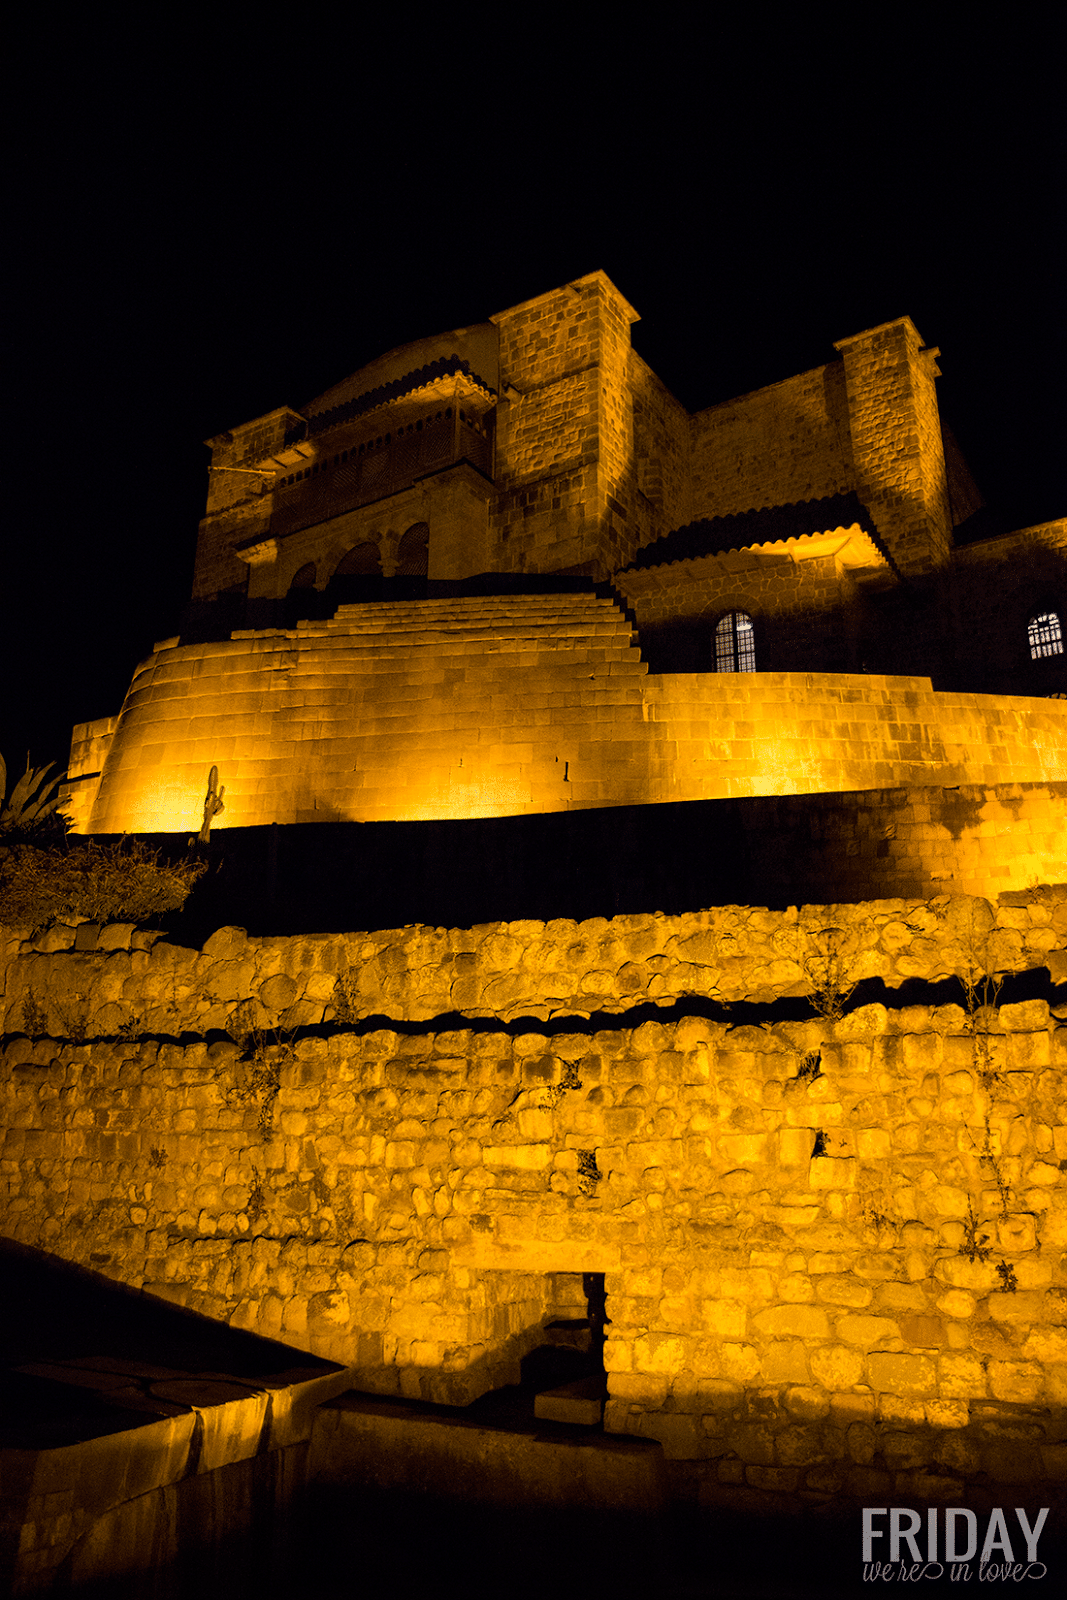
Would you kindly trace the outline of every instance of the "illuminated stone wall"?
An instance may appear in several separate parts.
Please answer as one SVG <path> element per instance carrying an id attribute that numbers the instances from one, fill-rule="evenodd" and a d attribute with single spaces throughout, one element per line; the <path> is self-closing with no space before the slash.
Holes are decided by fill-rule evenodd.
<path id="1" fill-rule="evenodd" d="M 927 349 L 910 318 L 903 317 L 835 343 L 842 356 L 855 477 L 851 486 L 870 510 L 900 572 L 910 577 L 935 571 L 950 559 L 952 527 L 943 447 L 935 389 L 937 348 Z"/>
<path id="2" fill-rule="evenodd" d="M 161 648 L 139 668 L 117 724 L 95 723 L 76 729 L 70 770 L 78 832 L 164 832 L 198 828 L 208 770 L 216 765 L 227 797 L 216 827 L 338 820 L 396 820 L 507 815 L 685 800 L 922 785 L 1033 783 L 1067 779 L 1067 701 L 934 693 L 927 678 L 791 673 L 649 675 L 621 609 L 591 594 L 470 598 L 342 607 L 332 621 L 239 635 L 224 642 Z"/>
<path id="3" fill-rule="evenodd" d="M 761 890 L 752 898 L 822 896 L 828 889 L 846 901 L 859 901 L 868 895 L 982 894 L 1067 878 L 1067 783 L 1056 784 L 937 787 L 780 798 L 741 803 L 739 819 Z"/>
<path id="4" fill-rule="evenodd" d="M 508 572 L 550 572 L 586 567 L 602 578 L 631 559 L 649 525 L 627 514 L 634 484 L 634 422 L 629 386 L 630 326 L 638 315 L 603 273 L 596 273 L 492 317 L 499 330 L 501 399 L 497 407 L 494 475 L 498 491 L 491 508 L 493 570 Z"/>
<path id="5" fill-rule="evenodd" d="M 692 519 L 727 516 L 769 505 L 785 505 L 843 493 L 855 488 L 856 472 L 852 457 L 844 365 L 838 361 L 700 411 L 692 417 Z"/>
<path id="6" fill-rule="evenodd" d="M 951 519 L 934 381 L 936 360 L 906 316 L 839 342 L 839 360 L 690 414 L 631 347 L 631 326 L 639 315 L 606 275 L 598 270 L 492 316 L 487 323 L 417 342 L 382 357 L 295 411 L 285 406 L 212 438 L 211 489 L 198 547 L 193 597 L 201 601 L 246 590 L 251 600 L 282 596 L 300 565 L 314 563 L 316 588 L 324 588 L 346 548 L 372 538 L 388 560 L 390 542 L 418 517 L 390 500 L 417 487 L 420 516 L 429 523 L 430 575 L 578 572 L 606 580 L 652 540 L 697 518 L 715 518 L 855 491 L 869 507 L 884 543 L 908 576 L 943 567 L 950 553 Z M 448 522 L 447 472 L 464 458 L 475 463 L 487 503 L 465 506 L 471 548 L 462 554 Z M 346 496 L 340 480 L 352 472 L 357 450 L 371 449 L 378 476 Z M 423 456 L 405 478 L 401 456 L 418 441 L 412 429 L 441 433 L 440 449 Z M 433 376 L 426 364 L 456 354 L 470 372 Z M 478 437 L 464 437 L 461 419 Z M 350 412 L 362 397 L 369 409 Z"/>
<path id="7" fill-rule="evenodd" d="M 514 1377 L 571 1273 L 605 1272 L 608 1298 L 609 1430 L 649 1435 L 697 1474 L 709 1500 L 764 1491 L 955 1496 L 966 1481 L 1054 1481 L 1062 1475 L 1067 1369 L 1067 1148 L 1064 1007 L 1037 999 L 990 1009 L 867 1006 L 833 1021 L 834 1000 L 861 977 L 882 975 L 888 986 L 957 973 L 979 984 L 983 973 L 1041 967 L 1067 976 L 1067 890 L 1057 889 L 984 900 L 895 901 L 779 913 L 730 906 L 695 915 L 259 940 L 223 928 L 198 953 L 125 928 L 62 930 L 7 953 L 3 1085 L 4 1232 L 211 1314 L 353 1365 L 364 1388 L 462 1403 Z M 707 1000 L 768 1002 L 785 993 L 817 996 L 812 1021 L 733 1024 Z M 658 1021 L 633 1006 L 644 999 L 673 1008 Z"/>
<path id="8" fill-rule="evenodd" d="M 1027 626 L 1032 616 L 1054 609 L 1062 621 L 1067 617 L 1067 518 L 1001 537 L 983 540 L 957 550 L 954 564 L 960 629 L 955 651 L 976 690 L 988 686 L 1018 687 L 1019 691 L 1067 694 L 1067 658 L 1062 654 L 1031 660 Z"/>
<path id="9" fill-rule="evenodd" d="M 661 656 L 672 670 L 710 672 L 715 668 L 714 629 L 726 612 L 743 611 L 752 616 L 757 670 L 762 673 L 772 662 L 776 669 L 810 672 L 857 672 L 863 668 L 862 649 L 854 614 L 856 587 L 832 554 L 796 561 L 786 549 L 730 551 L 617 574 L 614 584 L 634 614 L 644 653 L 659 666 Z"/>

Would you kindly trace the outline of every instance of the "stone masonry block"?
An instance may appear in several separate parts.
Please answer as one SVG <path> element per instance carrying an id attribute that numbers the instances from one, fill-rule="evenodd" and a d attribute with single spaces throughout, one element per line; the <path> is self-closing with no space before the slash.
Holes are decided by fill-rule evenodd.
<path id="1" fill-rule="evenodd" d="M 927 1356 L 908 1354 L 872 1353 L 868 1357 L 868 1371 L 871 1384 L 875 1390 L 898 1394 L 929 1394 L 934 1392 L 937 1374 L 935 1359 Z"/>
<path id="2" fill-rule="evenodd" d="M 755 1332 L 769 1338 L 793 1337 L 823 1340 L 830 1335 L 830 1324 L 826 1311 L 812 1305 L 788 1305 L 769 1308 L 756 1314 L 751 1321 Z"/>

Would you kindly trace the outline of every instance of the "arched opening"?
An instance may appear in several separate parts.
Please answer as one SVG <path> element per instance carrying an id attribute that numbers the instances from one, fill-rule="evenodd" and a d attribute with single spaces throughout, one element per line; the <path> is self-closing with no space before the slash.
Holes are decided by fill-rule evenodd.
<path id="1" fill-rule="evenodd" d="M 1063 631 L 1059 614 L 1052 609 L 1031 616 L 1028 623 L 1028 641 L 1031 660 L 1064 654 Z"/>
<path id="2" fill-rule="evenodd" d="M 372 541 L 365 541 L 352 548 L 341 558 L 333 574 L 334 579 L 351 576 L 356 577 L 381 576 L 382 569 L 378 545 Z"/>
<path id="3" fill-rule="evenodd" d="M 363 602 L 379 598 L 382 584 L 382 570 L 379 546 L 375 541 L 363 541 L 348 550 L 338 563 L 330 580 L 327 590 L 328 604 L 331 614 L 338 604 Z"/>
<path id="4" fill-rule="evenodd" d="M 315 562 L 308 562 L 301 566 L 292 577 L 284 603 L 284 626 L 289 627 L 295 626 L 296 622 L 317 616 L 319 598 L 315 590 L 316 568 Z"/>
<path id="5" fill-rule="evenodd" d="M 401 538 L 397 554 L 396 577 L 426 577 L 428 570 L 428 544 L 429 528 L 427 522 L 419 522 L 410 527 Z"/>
<path id="6" fill-rule="evenodd" d="M 300 567 L 291 580 L 289 587 L 290 592 L 314 587 L 316 575 L 316 568 L 315 563 L 309 562 Z"/>
<path id="7" fill-rule="evenodd" d="M 750 615 L 741 611 L 733 611 L 722 617 L 716 626 L 714 636 L 715 658 L 715 671 L 720 672 L 756 672 L 753 620 Z"/>

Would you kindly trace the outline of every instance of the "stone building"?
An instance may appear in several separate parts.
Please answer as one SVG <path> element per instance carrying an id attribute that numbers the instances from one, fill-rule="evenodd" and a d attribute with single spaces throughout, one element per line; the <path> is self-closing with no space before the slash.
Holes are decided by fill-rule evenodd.
<path id="1" fill-rule="evenodd" d="M 294 410 L 285 406 L 211 439 L 210 489 L 184 627 L 139 667 L 121 714 L 75 729 L 71 769 L 77 829 L 91 832 L 182 831 L 198 816 L 206 771 L 217 765 L 228 796 L 219 826 L 500 816 L 685 800 L 1067 779 L 1051 696 L 1067 692 L 1061 620 L 1067 606 L 1067 522 L 984 539 L 981 497 L 937 409 L 936 356 L 906 317 L 840 341 L 829 364 L 690 415 L 630 346 L 634 309 L 600 271 L 468 327 L 402 346 Z"/>
<path id="2" fill-rule="evenodd" d="M 382 1487 L 631 1511 L 679 1507 L 823 1517 L 839 1506 L 1057 1507 L 1067 1475 L 1067 829 L 1067 521 L 987 538 L 979 494 L 936 408 L 936 360 L 907 317 L 841 341 L 828 365 L 690 416 L 630 347 L 634 311 L 601 272 L 468 327 L 395 350 L 296 411 L 282 408 L 213 439 L 210 493 L 183 630 L 139 666 L 120 715 L 75 728 L 70 799 L 78 832 L 188 835 L 200 826 L 211 768 L 225 797 L 211 848 L 270 880 L 290 841 L 312 841 L 275 906 L 310 883 L 302 924 L 220 916 L 203 937 L 89 923 L 10 933 L 0 951 L 3 1233 L 136 1288 L 338 1363 L 359 1394 L 289 1412 L 265 1379 L 241 1387 L 242 1425 L 195 1396 L 215 1454 L 153 1445 L 152 1480 L 116 1469 L 106 1495 L 40 1449 L 14 1523 L 27 1579 L 162 1540 L 181 1498 L 254 1462 L 363 1496 Z M 587 1358 L 586 1388 L 538 1395 L 539 1418 L 600 1423 L 566 1448 L 436 1408 L 479 1405 L 518 1379 L 549 1338 Z M 480 852 L 501 880 L 540 830 L 544 909 L 468 914 L 461 880 Z M 581 871 L 598 849 L 612 861 L 614 898 L 598 909 L 568 907 L 566 846 Z M 404 856 L 425 872 L 444 856 L 442 910 L 403 915 L 397 885 Z M 737 895 L 710 892 L 697 869 L 711 849 L 760 862 Z M 325 878 L 344 881 L 344 841 L 363 841 L 358 894 L 343 881 L 343 921 L 322 921 Z M 650 818 L 681 842 L 680 897 L 664 898 Z M 367 857 L 383 856 L 388 921 L 367 912 Z"/>

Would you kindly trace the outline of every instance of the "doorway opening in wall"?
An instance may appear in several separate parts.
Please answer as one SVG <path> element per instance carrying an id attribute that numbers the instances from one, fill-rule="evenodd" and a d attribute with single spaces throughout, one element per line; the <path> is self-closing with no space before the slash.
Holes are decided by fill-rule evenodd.
<path id="1" fill-rule="evenodd" d="M 527 1330 L 528 1350 L 520 1361 L 520 1383 L 484 1395 L 468 1408 L 471 1413 L 514 1422 L 549 1421 L 601 1427 L 607 1391 L 604 1352 L 607 1317 L 604 1273 L 546 1273 L 540 1325 Z"/>

